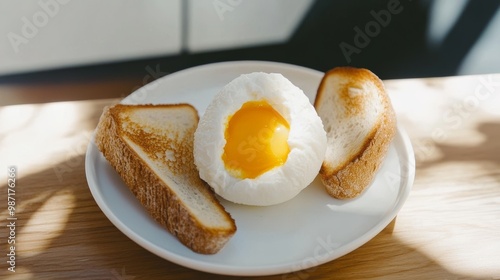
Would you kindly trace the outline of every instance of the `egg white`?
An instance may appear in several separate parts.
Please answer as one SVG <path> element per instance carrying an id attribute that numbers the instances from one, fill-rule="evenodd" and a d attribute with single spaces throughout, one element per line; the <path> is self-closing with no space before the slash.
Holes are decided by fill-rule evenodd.
<path id="1" fill-rule="evenodd" d="M 230 201 L 242 204 L 263 206 L 276 204 L 284 202 L 294 197 L 312 182 L 318 173 L 324 158 L 326 150 L 326 134 L 321 120 L 309 100 L 301 90 L 280 74 L 256 72 L 242 75 L 230 82 L 214 97 L 201 118 L 194 136 L 194 159 L 201 178 L 207 182 L 218 195 Z M 253 179 L 241 179 L 232 176 L 226 169 L 222 156 L 226 142 L 224 135 L 228 118 L 241 108 L 243 104 L 249 101 L 259 101 L 264 100 L 276 110 L 289 124 L 290 128 L 288 137 L 289 153 L 285 163 L 268 171 Z"/>

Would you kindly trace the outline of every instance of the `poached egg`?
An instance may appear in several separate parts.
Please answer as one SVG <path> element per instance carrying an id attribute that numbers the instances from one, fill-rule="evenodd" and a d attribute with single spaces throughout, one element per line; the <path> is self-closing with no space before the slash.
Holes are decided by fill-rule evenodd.
<path id="1" fill-rule="evenodd" d="M 321 120 L 306 95 L 281 74 L 256 72 L 239 76 L 225 86 L 212 100 L 199 122 L 194 138 L 194 159 L 201 178 L 209 184 L 218 195 L 227 200 L 237 203 L 249 205 L 264 206 L 281 203 L 291 199 L 312 182 L 318 173 L 326 152 L 326 134 Z"/>

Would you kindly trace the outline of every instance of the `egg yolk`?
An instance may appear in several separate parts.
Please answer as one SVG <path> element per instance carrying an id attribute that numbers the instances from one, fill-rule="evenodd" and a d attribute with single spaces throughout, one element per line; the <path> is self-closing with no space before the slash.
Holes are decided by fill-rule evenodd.
<path id="1" fill-rule="evenodd" d="M 248 178 L 252 179 L 274 168 L 282 165 L 286 162 L 289 152 L 289 147 L 287 141 L 290 128 L 288 122 L 270 105 L 264 101 L 250 101 L 243 104 L 241 108 L 229 118 L 226 126 L 225 135 L 226 143 L 222 157 L 227 171 L 234 176 L 243 179 Z"/>

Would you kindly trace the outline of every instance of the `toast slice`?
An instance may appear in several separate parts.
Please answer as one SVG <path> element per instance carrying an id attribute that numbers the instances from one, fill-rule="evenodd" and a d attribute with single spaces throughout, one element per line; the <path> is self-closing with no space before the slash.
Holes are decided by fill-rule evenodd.
<path id="1" fill-rule="evenodd" d="M 198 253 L 211 254 L 218 252 L 236 231 L 235 222 L 219 202 L 207 184 L 199 178 L 198 172 L 194 164 L 193 149 L 194 134 L 199 120 L 196 109 L 189 104 L 163 105 L 126 105 L 118 104 L 104 109 L 95 133 L 95 141 L 97 146 L 128 187 L 153 218 L 179 239 L 181 243 Z"/>
<path id="2" fill-rule="evenodd" d="M 374 74 L 366 69 L 347 67 L 337 67 L 327 72 L 320 83 L 314 105 L 324 125 L 327 135 L 327 149 L 325 158 L 320 171 L 322 181 L 328 193 L 335 198 L 343 199 L 356 197 L 364 191 L 372 182 L 387 152 L 396 131 L 396 117 L 389 98 L 386 92 L 382 81 Z"/>

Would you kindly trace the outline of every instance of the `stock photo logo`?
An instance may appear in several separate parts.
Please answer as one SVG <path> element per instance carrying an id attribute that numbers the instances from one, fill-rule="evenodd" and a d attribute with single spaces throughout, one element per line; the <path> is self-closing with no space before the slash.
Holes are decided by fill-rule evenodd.
<path id="1" fill-rule="evenodd" d="M 399 14 L 404 10 L 399 0 L 390 0 L 387 4 L 387 8 L 377 11 L 371 9 L 370 14 L 374 20 L 369 21 L 364 25 L 364 29 L 362 29 L 358 26 L 353 27 L 354 33 L 352 44 L 343 41 L 338 45 L 347 63 L 351 63 L 352 59 L 351 56 L 355 54 L 360 54 L 362 50 L 369 46 L 371 40 L 377 37 L 382 32 L 382 28 L 386 28 L 391 22 L 393 16 Z"/>
<path id="2" fill-rule="evenodd" d="M 7 33 L 7 37 L 15 53 L 20 53 L 20 46 L 24 44 L 28 44 L 30 40 L 34 38 L 39 34 L 40 30 L 47 26 L 50 20 L 51 19 L 58 15 L 61 10 L 62 6 L 63 6 L 70 2 L 70 0 L 39 0 L 38 3 L 39 9 L 29 17 L 24 16 L 20 18 L 21 24 L 20 30 L 17 33 L 12 31 Z"/>
<path id="3" fill-rule="evenodd" d="M 337 242 L 332 235 L 328 235 L 324 237 L 318 236 L 316 239 L 316 244 L 313 249 L 313 253 L 312 256 L 305 258 L 299 263 L 290 268 L 292 271 L 288 273 L 282 275 L 281 279 L 296 280 L 304 280 L 310 278 L 312 273 L 316 270 L 318 265 L 323 263 L 327 261 L 332 257 L 334 253 L 341 245 L 341 243 Z"/>
<path id="4" fill-rule="evenodd" d="M 126 267 L 122 267 L 121 272 L 119 272 L 114 269 L 111 272 L 112 276 L 114 276 L 110 279 L 117 280 L 133 280 L 137 277 L 132 275 L 127 275 L 125 268 Z"/>
<path id="5" fill-rule="evenodd" d="M 224 21 L 224 15 L 225 13 L 234 11 L 234 9 L 242 3 L 242 0 L 216 0 L 212 2 L 214 9 L 218 16 L 221 21 Z"/>
<path id="6" fill-rule="evenodd" d="M 451 107 L 443 111 L 441 118 L 441 125 L 434 128 L 428 137 L 414 141 L 415 154 L 419 161 L 427 161 L 431 159 L 436 152 L 435 148 L 436 144 L 448 140 L 452 132 L 461 129 L 482 107 L 488 114 L 499 115 L 500 111 L 497 105 L 500 99 L 499 91 L 500 87 L 500 81 L 492 75 L 478 77 L 476 85 L 471 93 L 453 103 Z"/>

